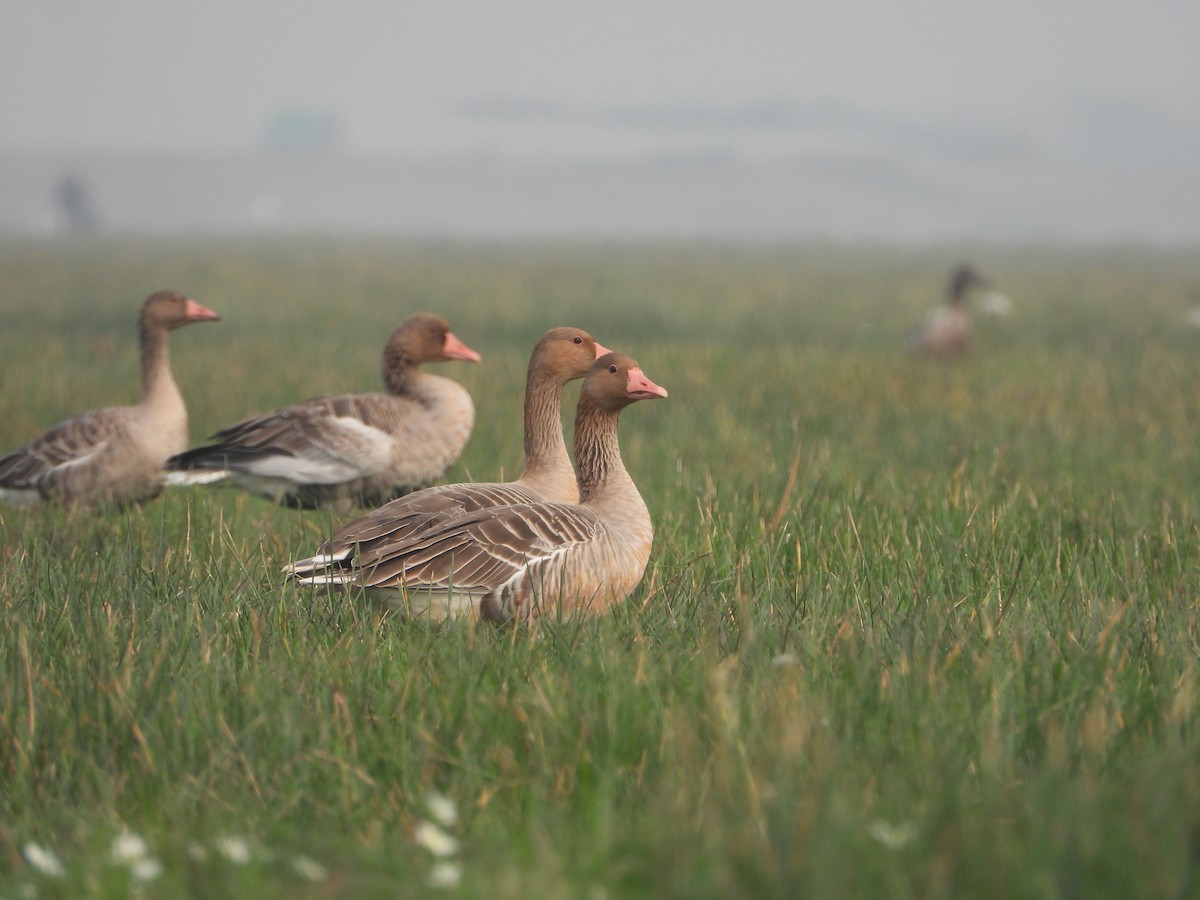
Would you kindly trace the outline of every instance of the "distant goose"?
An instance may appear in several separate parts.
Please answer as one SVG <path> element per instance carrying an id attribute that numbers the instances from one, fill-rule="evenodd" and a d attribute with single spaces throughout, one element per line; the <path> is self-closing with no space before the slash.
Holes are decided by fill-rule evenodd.
<path id="1" fill-rule="evenodd" d="M 215 443 L 178 454 L 168 462 L 171 484 L 226 482 L 289 506 L 310 508 L 323 504 L 357 503 L 374 506 L 432 483 L 459 457 L 474 424 L 474 407 L 469 393 L 454 380 L 422 372 L 421 363 L 443 360 L 479 361 L 480 356 L 454 335 L 442 317 L 423 313 L 410 316 L 389 338 L 382 355 L 382 374 L 387 393 L 359 393 L 317 398 L 246 419 L 213 435 Z"/>
<path id="2" fill-rule="evenodd" d="M 401 543 L 417 533 L 453 517 L 488 507 L 543 501 L 577 503 L 579 496 L 575 473 L 562 435 L 561 398 L 567 382 L 585 377 L 598 357 L 610 352 L 582 329 L 563 327 L 551 329 L 536 343 L 528 364 L 524 408 L 524 467 L 521 476 L 514 482 L 453 484 L 431 487 L 400 497 L 339 529 L 319 551 L 327 554 L 340 545 L 356 552 L 382 553 L 384 547 Z"/>
<path id="3" fill-rule="evenodd" d="M 917 351 L 943 357 L 960 354 L 966 350 L 970 341 L 971 323 L 966 304 L 967 294 L 973 288 L 986 286 L 986 280 L 970 265 L 960 265 L 953 270 L 948 283 L 945 303 L 931 314 L 923 326 L 914 333 L 910 341 L 912 348 Z"/>
<path id="4" fill-rule="evenodd" d="M 618 441 L 619 412 L 635 401 L 667 396 L 667 391 L 650 381 L 631 358 L 611 352 L 597 360 L 583 383 L 577 408 L 575 442 L 580 503 L 528 502 L 477 510 L 435 525 L 404 542 L 362 549 L 354 542 L 352 525 L 342 530 L 343 537 L 312 558 L 294 562 L 284 570 L 300 584 L 366 590 L 412 615 L 437 619 L 471 613 L 490 620 L 525 619 L 545 614 L 600 614 L 629 595 L 641 580 L 651 549 L 654 530 L 646 506 L 622 462 Z"/>
<path id="5" fill-rule="evenodd" d="M 187 414 L 184 402 L 170 371 L 167 332 L 188 323 L 218 320 L 218 314 L 176 291 L 162 291 L 152 294 L 143 304 L 139 318 L 142 400 L 136 406 L 101 408 L 62 422 L 20 450 L 0 459 L 0 498 L 20 503 L 50 500 L 70 506 L 87 506 L 111 502 L 119 505 L 143 502 L 156 496 L 162 489 L 162 468 L 168 457 L 188 446 Z"/>

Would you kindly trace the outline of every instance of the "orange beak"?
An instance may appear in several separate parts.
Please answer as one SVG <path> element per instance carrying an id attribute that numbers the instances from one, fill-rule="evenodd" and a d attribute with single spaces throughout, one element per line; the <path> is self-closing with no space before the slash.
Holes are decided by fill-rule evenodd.
<path id="1" fill-rule="evenodd" d="M 600 357 L 612 352 L 610 349 L 605 347 L 596 340 L 595 345 L 596 354 L 595 358 L 599 359 Z"/>
<path id="2" fill-rule="evenodd" d="M 669 395 L 667 390 L 650 381 L 644 374 L 640 368 L 632 368 L 628 370 L 627 395 L 636 400 L 644 399 L 665 398 Z"/>
<path id="3" fill-rule="evenodd" d="M 184 317 L 186 322 L 207 321 L 215 321 L 221 319 L 217 313 L 193 300 L 189 298 L 185 300 L 184 311 Z"/>
<path id="4" fill-rule="evenodd" d="M 444 359 L 456 359 L 474 362 L 479 362 L 481 358 L 480 354 L 468 347 L 451 332 L 447 332 L 445 337 L 442 355 Z"/>

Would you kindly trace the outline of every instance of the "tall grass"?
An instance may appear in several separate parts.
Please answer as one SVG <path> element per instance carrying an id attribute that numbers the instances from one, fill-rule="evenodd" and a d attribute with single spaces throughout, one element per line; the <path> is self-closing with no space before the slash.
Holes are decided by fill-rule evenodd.
<path id="1" fill-rule="evenodd" d="M 318 393 L 375 388 L 382 339 L 410 311 L 438 310 L 485 362 L 439 367 L 471 389 L 480 412 L 475 435 L 448 479 L 511 477 L 519 464 L 521 383 L 529 347 L 548 326 L 574 323 L 636 358 L 672 396 L 624 414 L 622 449 L 658 526 L 644 587 L 608 618 L 515 630 L 411 623 L 354 600 L 322 597 L 281 584 L 279 566 L 313 548 L 337 521 L 328 512 L 295 513 L 228 490 L 179 491 L 132 512 L 0 511 L 0 895 L 79 896 L 398 896 L 451 892 L 467 896 L 1176 897 L 1200 895 L 1200 333 L 1181 324 L 1200 297 L 1200 265 L 1191 253 L 976 248 L 973 260 L 1016 300 L 1014 319 L 980 321 L 975 353 L 949 365 L 907 357 L 904 332 L 934 302 L 962 248 L 404 245 L 300 239 L 279 243 L 0 245 L 1 453 L 68 414 L 136 397 L 135 309 L 150 290 L 175 286 L 223 313 L 222 323 L 174 333 L 171 354 L 197 439 L 243 415 Z M 459 887 L 429 886 L 436 859 L 416 840 L 434 791 L 457 804 Z M 109 849 L 124 828 L 143 835 L 164 871 L 140 886 Z M 28 861 L 30 842 L 58 854 L 64 874 L 44 874 Z"/>

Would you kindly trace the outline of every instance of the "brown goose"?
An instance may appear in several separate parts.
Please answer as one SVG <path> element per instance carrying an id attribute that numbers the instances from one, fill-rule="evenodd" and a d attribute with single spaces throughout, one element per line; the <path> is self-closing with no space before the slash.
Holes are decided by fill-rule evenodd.
<path id="1" fill-rule="evenodd" d="M 410 317 L 394 331 L 383 350 L 382 373 L 387 393 L 361 393 L 317 398 L 247 419 L 214 434 L 215 443 L 180 453 L 168 462 L 172 484 L 226 482 L 292 507 L 310 508 L 327 503 L 377 505 L 432 483 L 457 459 L 473 428 L 474 408 L 469 393 L 454 380 L 420 371 L 421 363 L 442 360 L 479 361 L 480 356 L 456 337 L 442 317 L 422 312 Z"/>
<path id="2" fill-rule="evenodd" d="M 912 336 L 911 345 L 914 350 L 936 356 L 946 357 L 963 353 L 967 348 L 970 340 L 971 322 L 966 306 L 966 298 L 970 289 L 985 286 L 987 281 L 970 265 L 960 265 L 953 270 L 948 283 L 945 303 L 931 314 L 922 327 Z"/>
<path id="3" fill-rule="evenodd" d="M 170 371 L 167 332 L 188 323 L 217 320 L 220 316 L 195 301 L 175 291 L 162 291 L 152 294 L 143 304 L 139 319 L 143 400 L 135 406 L 105 408 L 85 413 L 57 425 L 20 450 L 0 459 L 0 497 L 18 502 L 56 501 L 66 505 L 127 504 L 151 500 L 162 489 L 162 468 L 167 458 L 188 446 L 187 417 L 184 402 Z"/>
<path id="4" fill-rule="evenodd" d="M 330 562 L 330 552 L 294 563 L 285 570 L 301 584 L 366 589 L 412 614 L 439 619 L 472 612 L 487 620 L 522 619 L 548 613 L 566 616 L 601 613 L 630 594 L 641 579 L 652 547 L 653 528 L 645 504 L 622 462 L 617 437 L 620 410 L 638 400 L 668 396 L 666 391 L 646 378 L 634 360 L 613 352 L 598 359 L 584 381 L 577 410 L 575 442 L 580 504 L 545 502 L 522 503 L 477 510 L 438 524 L 401 543 L 370 549 L 353 559 Z"/>
<path id="5" fill-rule="evenodd" d="M 337 530 L 320 551 L 334 554 L 328 561 L 344 561 L 352 553 L 401 542 L 438 523 L 481 508 L 542 501 L 577 503 L 579 496 L 575 474 L 564 441 L 561 414 L 561 396 L 567 382 L 584 377 L 598 357 L 610 352 L 582 329 L 561 327 L 549 330 L 536 344 L 528 364 L 524 408 L 524 466 L 522 475 L 514 482 L 454 484 L 431 487 L 397 499 Z"/>

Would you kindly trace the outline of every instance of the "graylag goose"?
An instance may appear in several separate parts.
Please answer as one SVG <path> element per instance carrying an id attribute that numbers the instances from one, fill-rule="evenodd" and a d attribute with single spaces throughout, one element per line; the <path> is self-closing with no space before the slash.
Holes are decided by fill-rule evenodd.
<path id="1" fill-rule="evenodd" d="M 170 456 L 188 447 L 187 415 L 184 401 L 169 369 L 168 332 L 188 323 L 218 320 L 218 314 L 176 291 L 162 291 L 152 294 L 143 304 L 139 317 L 142 399 L 137 405 L 94 410 L 62 422 L 20 450 L 0 459 L 0 497 L 20 504 L 50 500 L 69 506 L 89 506 L 105 503 L 124 505 L 151 500 L 163 487 L 163 465 Z"/>
<path id="2" fill-rule="evenodd" d="M 597 360 L 583 383 L 577 408 L 575 439 L 579 503 L 531 502 L 480 509 L 437 524 L 404 541 L 361 549 L 348 525 L 338 543 L 312 558 L 295 562 L 285 569 L 298 583 L 333 588 L 358 588 L 389 602 L 409 614 L 436 620 L 471 613 L 487 620 L 531 619 L 546 614 L 565 616 L 602 613 L 629 595 L 641 580 L 651 550 L 653 530 L 647 507 L 622 462 L 618 440 L 619 414 L 637 400 L 666 397 L 668 392 L 648 379 L 634 360 L 612 352 Z"/>
<path id="3" fill-rule="evenodd" d="M 974 268 L 968 265 L 960 265 L 953 270 L 948 283 L 945 303 L 931 314 L 922 327 L 913 335 L 910 343 L 914 350 L 936 356 L 947 357 L 963 353 L 969 345 L 971 332 L 971 322 L 966 303 L 968 293 L 972 288 L 985 286 L 986 282 Z"/>
<path id="4" fill-rule="evenodd" d="M 534 347 L 528 363 L 524 405 L 524 467 L 521 475 L 515 482 L 454 484 L 426 488 L 392 501 L 338 530 L 321 550 L 326 553 L 339 546 L 347 553 L 401 542 L 434 524 L 481 508 L 543 501 L 577 503 L 579 498 L 577 482 L 563 436 L 561 400 L 566 383 L 585 377 L 597 358 L 610 352 L 584 330 L 561 326 L 547 331 Z"/>
<path id="5" fill-rule="evenodd" d="M 411 316 L 395 330 L 382 351 L 382 374 L 387 393 L 359 393 L 317 398 L 243 420 L 213 435 L 214 443 L 176 455 L 168 463 L 171 484 L 228 483 L 292 507 L 311 508 L 324 504 L 357 504 L 375 506 L 434 482 L 458 458 L 474 425 L 474 407 L 469 393 L 454 380 L 421 371 L 421 363 L 444 360 L 479 361 L 480 356 L 454 335 L 442 317 L 423 313 Z"/>

